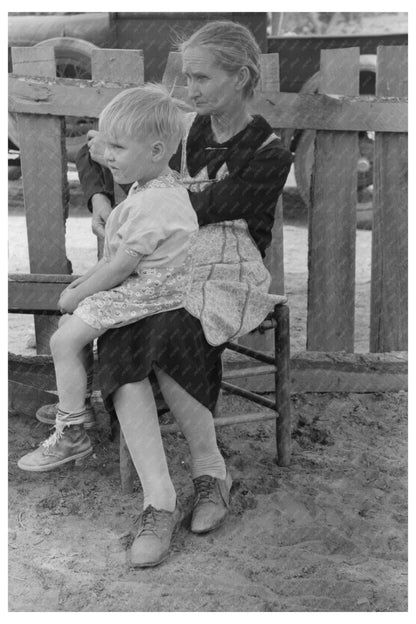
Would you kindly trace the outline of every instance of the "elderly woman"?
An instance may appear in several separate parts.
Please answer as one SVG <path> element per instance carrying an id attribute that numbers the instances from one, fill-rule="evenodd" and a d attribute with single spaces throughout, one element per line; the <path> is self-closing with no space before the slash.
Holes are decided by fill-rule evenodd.
<path id="1" fill-rule="evenodd" d="M 183 515 L 170 476 L 162 443 L 156 406 L 148 374 L 154 371 L 164 398 L 189 444 L 195 493 L 191 529 L 194 533 L 204 533 L 221 526 L 227 514 L 232 480 L 217 445 L 212 413 L 218 398 L 221 380 L 221 356 L 225 342 L 253 330 L 280 299 L 267 293 L 271 279 L 261 260 L 270 242 L 276 203 L 285 183 L 291 164 L 291 155 L 280 144 L 268 123 L 260 116 L 250 113 L 250 104 L 260 71 L 260 51 L 251 33 L 240 24 L 225 21 L 206 24 L 181 45 L 184 72 L 195 113 L 190 115 L 187 134 L 170 163 L 171 168 L 179 172 L 187 186 L 200 228 L 193 247 L 194 271 L 193 283 L 184 308 L 152 316 L 128 326 L 108 331 L 98 342 L 101 390 L 107 408 L 115 410 L 143 488 L 144 504 L 139 530 L 131 550 L 131 562 L 134 567 L 155 566 L 167 557 L 172 536 Z M 113 184 L 110 173 L 99 164 L 102 148 L 99 136 L 93 134 L 87 147 L 79 154 L 78 167 L 82 184 L 93 212 L 93 226 L 99 235 L 114 202 Z M 55 457 L 69 461 L 76 455 L 78 446 L 87 435 L 81 426 L 67 428 L 46 469 L 55 468 Z M 92 425 L 90 413 L 85 424 Z"/>

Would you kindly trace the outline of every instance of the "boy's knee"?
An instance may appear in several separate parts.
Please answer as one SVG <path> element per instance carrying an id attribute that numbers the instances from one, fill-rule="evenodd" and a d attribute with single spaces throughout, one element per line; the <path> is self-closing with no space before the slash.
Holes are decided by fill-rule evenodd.
<path id="1" fill-rule="evenodd" d="M 59 327 L 52 335 L 50 339 L 50 349 L 52 354 L 57 353 L 66 347 L 66 337 Z"/>
<path id="2" fill-rule="evenodd" d="M 59 318 L 58 325 L 60 327 L 68 321 L 71 317 L 72 316 L 68 314 L 64 314 Z"/>

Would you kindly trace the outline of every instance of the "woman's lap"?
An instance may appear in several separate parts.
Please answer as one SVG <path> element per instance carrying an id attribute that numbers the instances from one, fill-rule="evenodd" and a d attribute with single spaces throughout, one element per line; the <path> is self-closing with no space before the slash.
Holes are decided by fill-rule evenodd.
<path id="1" fill-rule="evenodd" d="M 143 380 L 150 375 L 154 362 L 168 374 L 192 396 L 212 411 L 217 401 L 221 380 L 221 356 L 224 346 L 212 347 L 206 341 L 200 322 L 183 309 L 153 315 L 127 326 L 107 331 L 98 341 L 98 351 L 101 389 L 105 405 L 108 411 L 113 411 L 111 395 L 122 385 Z"/>

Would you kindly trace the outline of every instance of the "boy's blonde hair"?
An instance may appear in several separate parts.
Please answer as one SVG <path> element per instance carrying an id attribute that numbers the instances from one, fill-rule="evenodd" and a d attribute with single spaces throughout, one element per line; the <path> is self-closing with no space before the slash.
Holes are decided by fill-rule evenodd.
<path id="1" fill-rule="evenodd" d="M 139 139 L 148 136 L 163 139 L 174 151 L 184 133 L 186 105 L 180 101 L 170 96 L 169 92 L 161 85 L 155 84 L 148 84 L 143 86 L 128 89 L 118 94 L 105 106 L 99 118 L 99 131 L 109 137 L 116 137 L 121 134 L 133 139 Z"/>

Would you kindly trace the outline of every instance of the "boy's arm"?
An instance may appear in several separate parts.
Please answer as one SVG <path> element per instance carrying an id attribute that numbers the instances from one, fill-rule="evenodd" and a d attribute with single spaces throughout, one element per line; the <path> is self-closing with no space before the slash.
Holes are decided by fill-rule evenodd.
<path id="1" fill-rule="evenodd" d="M 103 265 L 106 261 L 103 258 L 100 260 L 87 271 L 85 273 L 69 284 L 65 290 L 74 288 L 87 279 L 96 272 L 99 267 Z"/>
<path id="2" fill-rule="evenodd" d="M 135 269 L 141 258 L 140 254 L 131 255 L 124 250 L 120 248 L 114 257 L 108 262 L 103 260 L 96 264 L 96 268 L 86 279 L 81 282 L 73 289 L 68 289 L 63 292 L 59 301 L 59 307 L 63 312 L 72 313 L 83 299 L 97 292 L 108 290 L 118 285 L 126 279 Z"/>

